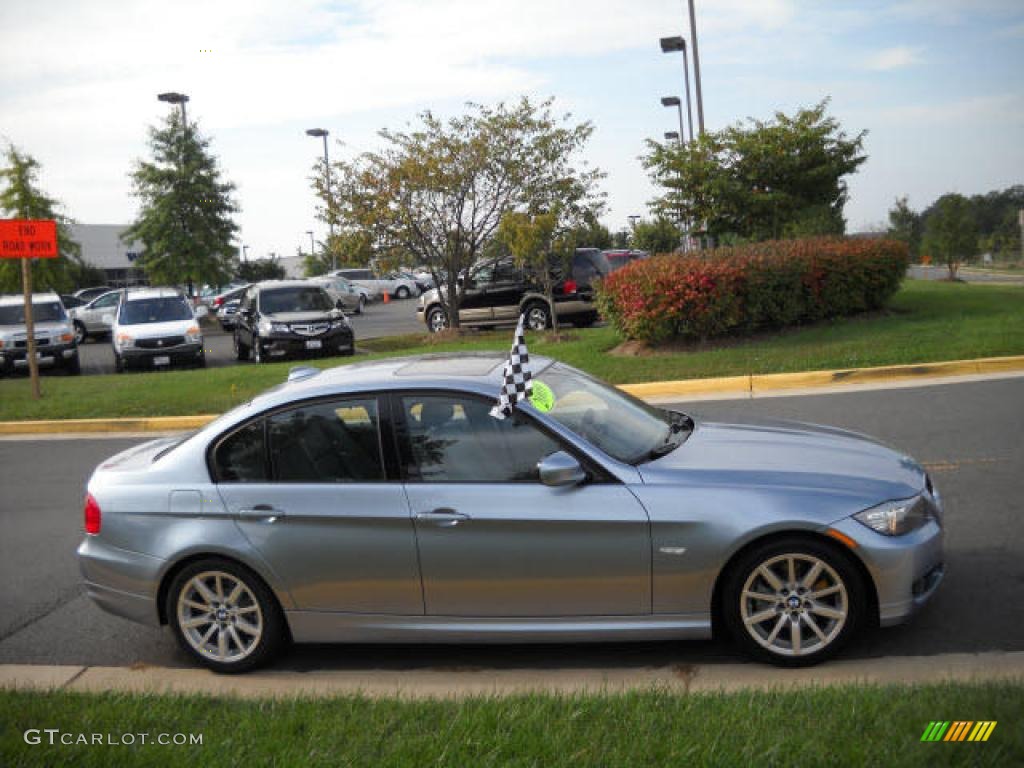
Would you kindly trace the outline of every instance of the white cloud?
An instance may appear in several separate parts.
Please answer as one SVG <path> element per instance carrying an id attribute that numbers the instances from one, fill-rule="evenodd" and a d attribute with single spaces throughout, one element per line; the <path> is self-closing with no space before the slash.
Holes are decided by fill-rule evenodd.
<path id="1" fill-rule="evenodd" d="M 904 68 L 920 63 L 923 48 L 902 45 L 883 49 L 867 57 L 864 63 L 867 69 L 878 71 L 886 71 Z"/>

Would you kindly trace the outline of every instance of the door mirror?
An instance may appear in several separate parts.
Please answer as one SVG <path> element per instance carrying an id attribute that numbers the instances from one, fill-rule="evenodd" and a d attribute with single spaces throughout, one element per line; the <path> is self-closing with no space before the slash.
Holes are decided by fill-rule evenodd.
<path id="1" fill-rule="evenodd" d="M 547 486 L 556 487 L 574 486 L 583 482 L 587 476 L 585 471 L 577 460 L 564 451 L 559 451 L 547 456 L 538 463 L 538 468 L 541 482 Z"/>
<path id="2" fill-rule="evenodd" d="M 344 310 L 344 302 L 340 299 L 338 299 L 335 304 L 335 308 L 339 310 Z"/>

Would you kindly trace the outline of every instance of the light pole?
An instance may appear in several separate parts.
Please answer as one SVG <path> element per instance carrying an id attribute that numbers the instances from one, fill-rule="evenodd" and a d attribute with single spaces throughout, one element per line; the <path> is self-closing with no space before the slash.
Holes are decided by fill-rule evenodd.
<path id="1" fill-rule="evenodd" d="M 679 138 L 680 146 L 684 144 L 685 131 L 681 106 L 681 102 L 679 98 L 674 96 L 661 97 L 661 104 L 666 107 L 676 107 L 678 111 L 679 129 Z"/>
<path id="2" fill-rule="evenodd" d="M 315 128 L 306 130 L 306 134 L 312 137 L 321 137 L 323 140 L 326 186 L 326 193 L 327 215 L 329 231 L 329 235 L 328 242 L 331 248 L 332 270 L 336 269 L 336 258 L 333 247 L 334 224 L 333 217 L 333 209 L 331 197 L 331 182 L 327 139 L 329 132 L 325 129 Z"/>
<path id="3" fill-rule="evenodd" d="M 676 131 L 664 132 L 664 137 L 666 141 L 680 141 L 680 134 Z"/>
<path id="4" fill-rule="evenodd" d="M 248 260 L 247 255 L 248 248 L 249 246 L 243 243 L 242 248 L 243 260 L 246 261 Z"/>
<path id="5" fill-rule="evenodd" d="M 310 255 L 312 256 L 315 254 L 314 231 L 306 231 L 306 234 L 308 234 L 310 239 L 311 249 Z"/>
<path id="6" fill-rule="evenodd" d="M 694 77 L 697 103 L 698 119 L 700 134 L 703 135 L 705 131 L 704 122 L 700 70 L 694 0 L 688 0 L 691 37 L 695 73 Z M 691 135 L 692 133 L 692 123 L 691 125 Z"/>
<path id="7" fill-rule="evenodd" d="M 628 215 L 627 218 L 629 221 L 632 229 L 635 230 L 636 224 L 637 221 L 642 218 L 640 215 Z"/>
<path id="8" fill-rule="evenodd" d="M 185 94 L 176 92 L 165 92 L 158 95 L 158 101 L 171 104 L 176 104 L 180 106 L 182 119 L 182 148 L 179 160 L 179 176 L 184 176 L 185 170 L 185 158 L 187 134 L 188 129 L 186 105 L 189 100 L 189 96 Z M 186 281 L 190 299 L 193 298 L 194 289 L 191 275 L 186 275 Z"/>
<path id="9" fill-rule="evenodd" d="M 662 52 L 667 53 L 681 52 L 683 54 L 684 74 L 684 84 L 686 96 L 690 140 L 692 141 L 694 137 L 692 111 L 690 93 L 690 86 L 688 70 L 688 61 L 686 51 L 686 43 L 683 37 L 677 36 L 672 37 L 661 38 L 660 43 Z M 682 129 L 682 120 L 680 116 L 680 121 L 681 127 L 680 132 L 685 138 L 685 134 Z M 703 135 L 703 123 L 701 118 L 701 126 L 700 131 Z M 665 105 L 665 98 L 661 101 Z"/>

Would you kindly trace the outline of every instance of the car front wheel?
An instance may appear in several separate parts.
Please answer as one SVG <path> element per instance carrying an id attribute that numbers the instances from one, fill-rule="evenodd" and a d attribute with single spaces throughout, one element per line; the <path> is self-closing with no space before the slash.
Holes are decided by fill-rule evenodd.
<path id="1" fill-rule="evenodd" d="M 240 361 L 243 361 L 249 358 L 249 350 L 240 340 L 238 330 L 233 335 L 233 348 L 236 359 Z"/>
<path id="2" fill-rule="evenodd" d="M 527 328 L 534 331 L 542 331 L 550 327 L 551 323 L 550 311 L 548 307 L 539 303 L 535 303 L 528 306 L 525 311 Z"/>
<path id="3" fill-rule="evenodd" d="M 833 656 L 861 627 L 867 615 L 867 593 L 860 574 L 844 552 L 829 544 L 796 537 L 766 542 L 745 554 L 727 576 L 722 595 L 722 617 L 732 636 L 746 654 L 763 661 L 786 667 L 809 666 Z"/>
<path id="4" fill-rule="evenodd" d="M 190 564 L 175 577 L 167 594 L 166 616 L 181 646 L 202 664 L 217 672 L 226 673 L 244 672 L 266 663 L 282 648 L 286 637 L 284 619 L 275 597 L 259 577 L 240 564 L 212 557 Z"/>
<path id="5" fill-rule="evenodd" d="M 356 314 L 362 314 L 366 303 L 366 297 L 360 294 L 358 301 L 357 309 L 356 310 Z"/>
<path id="6" fill-rule="evenodd" d="M 448 328 L 448 319 L 447 314 L 443 308 L 439 307 L 434 307 L 428 312 L 427 319 L 427 324 L 428 328 L 431 332 L 436 333 L 443 331 Z"/>

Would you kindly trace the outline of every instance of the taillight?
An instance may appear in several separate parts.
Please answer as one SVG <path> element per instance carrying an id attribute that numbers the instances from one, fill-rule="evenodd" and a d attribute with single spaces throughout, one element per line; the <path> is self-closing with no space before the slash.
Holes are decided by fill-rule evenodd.
<path id="1" fill-rule="evenodd" d="M 100 533 L 102 519 L 101 510 L 97 502 L 91 494 L 87 494 L 84 509 L 84 517 L 85 533 L 92 535 L 96 535 Z"/>
<path id="2" fill-rule="evenodd" d="M 572 294 L 577 292 L 578 286 L 576 281 L 572 280 L 566 280 L 563 285 L 563 292 L 566 294 Z"/>
<path id="3" fill-rule="evenodd" d="M 224 300 L 224 298 L 222 297 L 218 297 L 213 300 L 213 307 L 215 308 L 219 307 L 223 304 Z"/>

